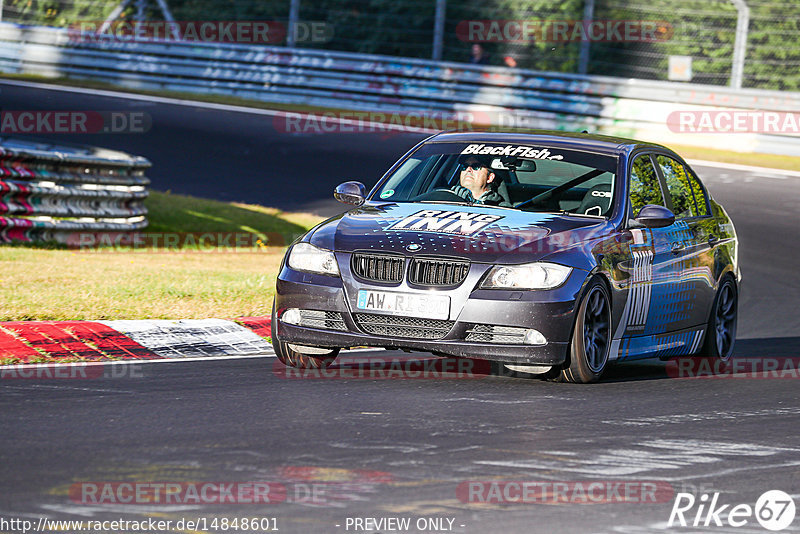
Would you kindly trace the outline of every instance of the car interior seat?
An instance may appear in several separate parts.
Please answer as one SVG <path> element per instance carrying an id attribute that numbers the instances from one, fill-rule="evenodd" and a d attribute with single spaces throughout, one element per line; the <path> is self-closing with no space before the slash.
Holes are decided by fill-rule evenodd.
<path id="1" fill-rule="evenodd" d="M 496 169 L 490 169 L 495 175 L 495 181 L 500 181 L 496 189 L 497 192 L 504 200 L 510 206 L 512 205 L 509 194 L 507 184 L 509 180 L 510 176 L 508 170 Z"/>
<path id="2" fill-rule="evenodd" d="M 576 211 L 578 213 L 587 215 L 604 216 L 608 215 L 611 206 L 612 186 L 609 182 L 605 184 L 599 184 L 592 187 L 587 191 Z"/>

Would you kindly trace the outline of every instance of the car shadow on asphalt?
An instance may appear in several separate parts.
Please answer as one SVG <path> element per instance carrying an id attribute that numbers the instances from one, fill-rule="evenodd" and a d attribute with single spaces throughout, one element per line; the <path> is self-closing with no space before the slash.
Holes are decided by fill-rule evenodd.
<path id="1" fill-rule="evenodd" d="M 737 339 L 733 358 L 728 363 L 700 357 L 677 357 L 666 360 L 649 359 L 617 363 L 608 367 L 600 383 L 629 382 L 633 381 L 702 379 L 735 377 L 739 379 L 758 378 L 800 378 L 800 337 Z M 476 359 L 441 357 L 426 353 L 401 354 L 393 351 L 385 353 L 377 349 L 362 354 L 348 353 L 341 355 L 331 367 L 324 371 L 310 370 L 321 377 L 381 379 L 423 378 L 436 379 L 463 378 L 508 378 L 518 380 L 541 380 L 546 376 L 511 371 L 499 363 Z"/>
<path id="2" fill-rule="evenodd" d="M 603 376 L 602 382 L 614 382 L 668 379 L 672 380 L 722 378 L 734 377 L 738 379 L 777 378 L 800 378 L 800 337 L 789 337 L 737 339 L 733 358 L 727 363 L 700 357 L 676 357 L 664 361 L 653 359 L 628 362 L 621 362 L 610 367 Z"/>

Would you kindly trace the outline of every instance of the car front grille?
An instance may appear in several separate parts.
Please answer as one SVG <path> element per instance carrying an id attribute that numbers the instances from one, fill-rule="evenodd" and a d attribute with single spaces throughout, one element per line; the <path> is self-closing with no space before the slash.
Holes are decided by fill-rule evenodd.
<path id="1" fill-rule="evenodd" d="M 420 258 L 414 258 L 409 266 L 408 281 L 414 284 L 428 286 L 455 286 L 461 284 L 466 277 L 469 271 L 469 262 L 453 260 L 444 260 Z"/>
<path id="2" fill-rule="evenodd" d="M 466 341 L 493 343 L 512 344 L 523 344 L 525 337 L 526 329 L 522 328 L 501 326 L 485 325 L 475 325 L 467 331 Z"/>
<path id="3" fill-rule="evenodd" d="M 389 337 L 435 340 L 445 337 L 456 321 L 414 318 L 400 316 L 358 313 L 353 316 L 361 329 L 370 334 Z"/>
<path id="4" fill-rule="evenodd" d="M 369 254 L 364 254 L 354 253 L 351 259 L 351 269 L 354 274 L 360 278 L 371 281 L 381 282 L 398 283 L 402 281 L 405 262 L 405 258 L 401 256 L 385 256 Z"/>

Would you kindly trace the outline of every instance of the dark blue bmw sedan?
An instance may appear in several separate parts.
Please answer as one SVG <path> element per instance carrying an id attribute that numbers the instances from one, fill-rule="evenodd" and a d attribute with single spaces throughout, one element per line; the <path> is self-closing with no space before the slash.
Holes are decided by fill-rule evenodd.
<path id="1" fill-rule="evenodd" d="M 691 167 L 674 152 L 660 145 L 596 135 L 548 132 L 524 133 L 440 133 L 421 142 L 389 169 L 368 194 L 360 182 L 347 182 L 338 186 L 333 196 L 354 208 L 315 227 L 289 247 L 278 277 L 273 315 L 273 344 L 279 360 L 292 367 L 318 368 L 332 364 L 341 348 L 361 345 L 424 351 L 440 355 L 495 360 L 514 370 L 570 382 L 596 382 L 612 361 L 700 354 L 727 361 L 733 355 L 740 276 L 734 226 L 722 206 L 715 202 Z"/>

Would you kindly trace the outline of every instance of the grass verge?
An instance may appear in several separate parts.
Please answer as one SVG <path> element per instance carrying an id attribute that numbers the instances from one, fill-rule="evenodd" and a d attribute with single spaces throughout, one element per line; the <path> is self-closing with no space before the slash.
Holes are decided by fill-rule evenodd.
<path id="1" fill-rule="evenodd" d="M 54 78 L 28 74 L 14 74 L 2 73 L 0 78 L 35 82 L 66 86 L 99 89 L 188 100 L 241 106 L 254 108 L 296 112 L 337 113 L 353 113 L 349 110 L 301 105 L 280 104 L 221 95 L 179 92 L 174 91 L 135 89 L 123 87 L 100 81 L 76 79 L 66 77 Z M 800 170 L 800 157 L 796 157 L 761 153 L 745 153 L 692 146 L 671 144 L 668 146 L 686 159 L 695 159 L 790 170 Z"/>
<path id="2" fill-rule="evenodd" d="M 0 246 L 0 321 L 49 320 L 232 318 L 243 316 L 265 316 L 270 314 L 276 276 L 286 246 L 274 246 L 268 241 L 264 246 L 208 248 L 201 250 L 177 250 L 152 247 L 142 248 L 120 248 L 108 247 L 84 251 L 51 246 Z M 216 232 L 251 233 L 283 236 L 283 243 L 287 243 L 323 219 L 312 214 L 288 213 L 261 206 L 221 202 L 152 191 L 147 203 L 151 224 L 146 233 Z"/>

